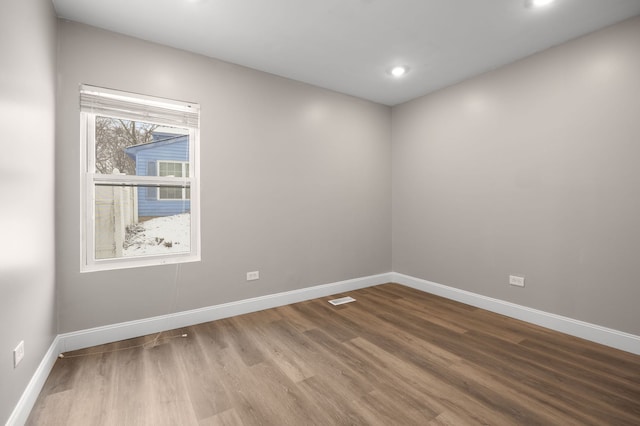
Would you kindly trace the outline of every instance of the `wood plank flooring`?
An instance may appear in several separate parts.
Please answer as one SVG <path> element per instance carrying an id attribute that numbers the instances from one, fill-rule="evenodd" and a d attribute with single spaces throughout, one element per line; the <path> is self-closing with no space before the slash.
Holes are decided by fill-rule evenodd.
<path id="1" fill-rule="evenodd" d="M 68 353 L 56 363 L 29 418 L 28 425 L 456 425 L 640 425 L 640 357 L 394 284 L 388 284 L 139 338 Z M 358 301 L 335 307 L 326 302 L 330 299 L 350 295 Z"/>

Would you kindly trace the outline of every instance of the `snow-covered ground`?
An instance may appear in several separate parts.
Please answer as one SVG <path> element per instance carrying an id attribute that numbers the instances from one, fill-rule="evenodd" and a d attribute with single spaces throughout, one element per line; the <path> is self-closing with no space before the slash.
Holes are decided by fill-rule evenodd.
<path id="1" fill-rule="evenodd" d="M 190 251 L 190 213 L 176 215 L 157 218 L 146 221 L 129 227 L 126 233 L 124 245 L 123 256 L 139 256 L 159 254 L 169 254 Z"/>

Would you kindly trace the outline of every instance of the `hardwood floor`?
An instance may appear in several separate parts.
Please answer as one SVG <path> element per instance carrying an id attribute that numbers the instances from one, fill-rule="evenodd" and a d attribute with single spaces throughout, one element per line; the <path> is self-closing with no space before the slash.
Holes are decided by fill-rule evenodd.
<path id="1" fill-rule="evenodd" d="M 56 363 L 29 418 L 28 425 L 448 425 L 484 424 L 499 425 L 640 425 L 640 357 L 394 284 L 388 284 L 347 293 L 358 301 L 335 307 L 326 302 L 338 295 L 65 354 Z"/>

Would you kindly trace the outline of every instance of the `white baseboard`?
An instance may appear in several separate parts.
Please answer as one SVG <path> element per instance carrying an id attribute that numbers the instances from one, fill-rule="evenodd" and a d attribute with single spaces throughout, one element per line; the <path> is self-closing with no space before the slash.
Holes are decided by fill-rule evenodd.
<path id="1" fill-rule="evenodd" d="M 56 336 L 32 377 L 6 423 L 6 426 L 15 426 L 24 425 L 51 371 L 60 352 L 60 341 L 59 336 Z"/>
<path id="2" fill-rule="evenodd" d="M 244 314 L 322 297 L 390 282 L 392 276 L 391 272 L 377 275 L 353 279 L 258 297 L 197 309 L 144 319 L 67 333 L 59 335 L 61 345 L 60 350 L 65 352 L 160 332 Z"/>
<path id="3" fill-rule="evenodd" d="M 392 272 L 392 282 L 457 301 L 547 328 L 632 353 L 640 355 L 640 336 L 627 333 L 574 319 L 530 308 L 501 300 L 488 297 L 421 279 L 398 273 Z"/>

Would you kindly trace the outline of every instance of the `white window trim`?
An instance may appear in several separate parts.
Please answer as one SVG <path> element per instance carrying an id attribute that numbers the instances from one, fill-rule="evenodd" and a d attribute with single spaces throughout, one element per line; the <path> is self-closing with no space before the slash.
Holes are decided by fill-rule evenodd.
<path id="1" fill-rule="evenodd" d="M 108 175 L 95 173 L 95 119 L 97 115 L 132 120 L 141 121 L 140 117 L 132 117 L 125 113 L 97 114 L 81 107 L 80 116 L 80 161 L 81 181 L 80 190 L 81 210 L 80 230 L 81 258 L 80 272 L 89 272 L 201 261 L 200 212 L 200 195 L 199 182 L 200 178 L 199 155 L 200 149 L 199 124 L 193 127 L 176 124 L 171 125 L 188 129 L 190 144 L 189 155 L 190 173 L 189 177 L 133 176 L 121 175 Z M 183 185 L 187 183 L 191 189 L 190 209 L 190 252 L 104 259 L 95 259 L 95 188 L 97 184 L 158 186 L 167 185 Z M 173 108 L 177 111 L 184 110 L 199 112 L 199 104 L 181 102 L 83 85 L 80 90 L 95 94 L 139 104 L 143 110 L 145 106 L 159 108 Z M 150 116 L 143 118 L 145 122 L 162 125 L 168 124 Z"/>
<path id="2" fill-rule="evenodd" d="M 182 174 L 181 181 L 189 181 L 189 178 L 185 179 L 186 175 L 186 164 L 189 164 L 189 162 L 182 161 L 164 160 L 157 160 L 156 165 L 156 172 L 158 175 L 158 177 L 162 177 L 159 175 L 160 171 L 160 164 L 163 163 L 181 164 L 182 168 Z M 190 198 L 186 198 L 186 189 L 183 185 L 182 190 L 182 198 L 160 198 L 160 191 L 157 191 L 157 201 L 190 201 Z"/>

